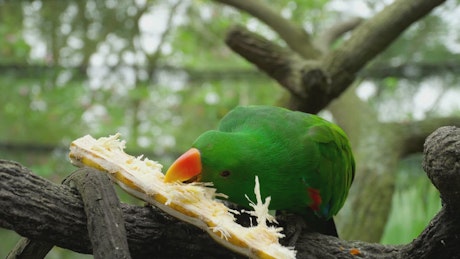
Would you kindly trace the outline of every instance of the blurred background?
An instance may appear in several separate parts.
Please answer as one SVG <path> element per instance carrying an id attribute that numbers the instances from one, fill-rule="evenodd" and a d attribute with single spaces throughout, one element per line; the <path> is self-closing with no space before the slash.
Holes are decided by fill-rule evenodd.
<path id="1" fill-rule="evenodd" d="M 187 149 L 201 132 L 215 127 L 222 116 L 237 105 L 260 104 L 282 105 L 286 95 L 285 89 L 226 47 L 224 40 L 226 32 L 232 25 L 241 24 L 271 40 L 283 44 L 276 34 L 256 19 L 242 12 L 212 1 L 87 0 L 45 1 L 0 1 L 0 158 L 17 161 L 39 175 L 57 183 L 74 170 L 67 157 L 70 141 L 88 134 L 98 138 L 120 132 L 127 143 L 127 153 L 134 155 L 142 154 L 167 166 L 182 152 Z M 383 53 L 363 70 L 351 91 L 374 112 L 379 122 L 404 123 L 448 116 L 460 116 L 459 57 L 460 8 L 457 1 L 449 0 L 429 15 L 412 26 Z M 421 153 L 404 155 L 398 163 L 390 215 L 380 239 L 383 243 L 400 244 L 409 242 L 418 235 L 440 208 L 439 194 L 431 185 L 421 168 Z M 302 26 L 314 36 L 337 21 L 357 16 L 365 18 L 371 17 L 391 1 L 350 0 L 346 2 L 335 0 L 295 1 L 279 0 L 270 4 L 285 17 Z M 11 231 L 0 228 L 0 257 L 5 257 L 20 237 Z M 46 258 L 84 258 L 79 254 L 54 248 Z M 326 109 L 319 114 L 334 121 L 333 114 Z M 136 203 L 134 199 L 123 196 L 124 201 Z"/>

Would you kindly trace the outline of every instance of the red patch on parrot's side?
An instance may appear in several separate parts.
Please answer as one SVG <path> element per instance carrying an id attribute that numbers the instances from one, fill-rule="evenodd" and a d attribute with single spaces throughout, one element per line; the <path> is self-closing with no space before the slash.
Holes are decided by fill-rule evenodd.
<path id="1" fill-rule="evenodd" d="M 308 192 L 313 202 L 310 206 L 311 209 L 315 211 L 319 211 L 319 207 L 322 201 L 319 191 L 320 190 L 315 189 L 310 187 L 309 189 L 308 187 Z"/>

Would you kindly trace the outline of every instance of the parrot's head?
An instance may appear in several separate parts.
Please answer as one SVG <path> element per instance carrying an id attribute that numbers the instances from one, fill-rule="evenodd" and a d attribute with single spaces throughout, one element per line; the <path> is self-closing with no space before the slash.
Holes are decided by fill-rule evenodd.
<path id="1" fill-rule="evenodd" d="M 255 165 L 250 165 L 251 158 L 256 152 L 249 152 L 251 145 L 251 140 L 246 138 L 240 134 L 216 131 L 208 131 L 200 136 L 194 143 L 192 148 L 179 157 L 170 167 L 167 171 L 165 177 L 165 182 L 172 182 L 176 181 L 185 182 L 199 181 L 204 182 L 212 182 L 217 191 L 227 195 L 229 200 L 237 203 L 246 202 L 245 194 L 253 193 L 255 172 L 251 169 Z"/>

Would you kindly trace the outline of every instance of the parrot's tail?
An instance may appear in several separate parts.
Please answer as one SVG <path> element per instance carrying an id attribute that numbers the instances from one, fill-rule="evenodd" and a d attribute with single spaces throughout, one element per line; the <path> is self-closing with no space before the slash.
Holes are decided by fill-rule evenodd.
<path id="1" fill-rule="evenodd" d="M 307 226 L 308 231 L 315 232 L 336 237 L 338 237 L 338 235 L 335 223 L 333 218 L 327 219 L 318 217 L 312 213 L 309 213 L 303 216 L 303 217 Z"/>
<path id="2" fill-rule="evenodd" d="M 330 220 L 322 221 L 319 226 L 314 228 L 319 230 L 316 230 L 320 233 L 327 235 L 338 237 L 338 235 L 335 223 L 333 218 L 328 219 Z"/>

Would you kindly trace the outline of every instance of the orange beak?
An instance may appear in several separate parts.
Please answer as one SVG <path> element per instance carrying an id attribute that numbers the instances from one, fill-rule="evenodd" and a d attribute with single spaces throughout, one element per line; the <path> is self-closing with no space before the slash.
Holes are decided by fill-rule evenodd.
<path id="1" fill-rule="evenodd" d="M 170 166 L 165 175 L 164 182 L 173 182 L 178 181 L 182 182 L 196 178 L 200 175 L 202 168 L 201 160 L 201 156 L 199 150 L 195 148 L 192 148 L 186 152 L 182 155 Z"/>

